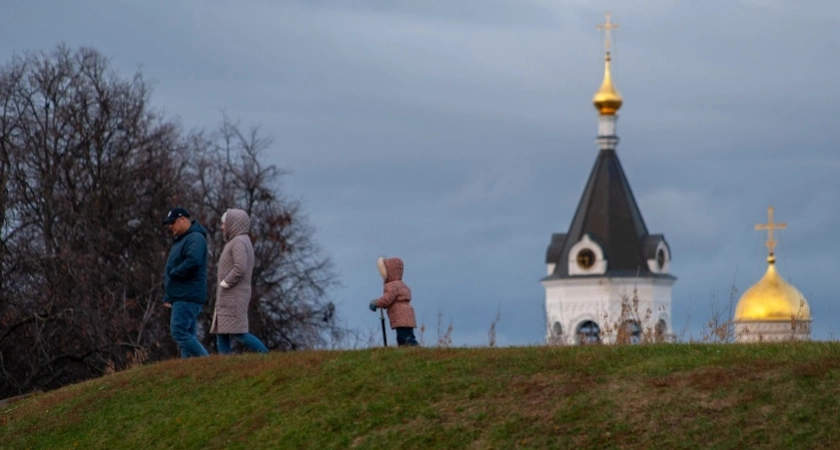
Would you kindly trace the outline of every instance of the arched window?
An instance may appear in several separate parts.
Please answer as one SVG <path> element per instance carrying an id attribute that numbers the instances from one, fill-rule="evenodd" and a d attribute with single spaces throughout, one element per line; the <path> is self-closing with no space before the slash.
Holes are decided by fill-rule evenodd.
<path id="1" fill-rule="evenodd" d="M 655 342 L 665 342 L 666 338 L 667 329 L 667 325 L 664 319 L 660 319 L 657 323 L 655 327 Z"/>
<path id="2" fill-rule="evenodd" d="M 666 261 L 665 257 L 665 253 L 663 249 L 660 248 L 657 252 L 656 255 L 656 260 L 658 270 L 663 268 Z"/>
<path id="3" fill-rule="evenodd" d="M 642 329 L 639 323 L 634 320 L 626 320 L 618 330 L 617 342 L 621 344 L 636 344 L 642 342 Z"/>
<path id="4" fill-rule="evenodd" d="M 553 337 L 558 337 L 562 336 L 562 326 L 559 321 L 555 321 L 552 326 L 552 333 Z"/>
<path id="5" fill-rule="evenodd" d="M 579 343 L 583 345 L 600 343 L 600 327 L 596 322 L 589 320 L 583 322 L 577 327 L 576 334 L 578 337 Z"/>

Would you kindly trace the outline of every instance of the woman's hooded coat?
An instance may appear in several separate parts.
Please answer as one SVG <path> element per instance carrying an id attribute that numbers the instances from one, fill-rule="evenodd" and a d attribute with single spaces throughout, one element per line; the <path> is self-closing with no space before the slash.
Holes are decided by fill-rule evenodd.
<path id="1" fill-rule="evenodd" d="M 241 334 L 249 332 L 248 315 L 248 308 L 251 296 L 251 282 L 255 259 L 252 243 L 249 236 L 250 228 L 250 218 L 245 211 L 238 209 L 228 209 L 223 218 L 225 228 L 223 234 L 226 243 L 219 258 L 218 267 L 217 293 L 214 314 L 210 332 L 216 334 Z M 224 288 L 220 285 L 222 281 L 230 287 Z"/>

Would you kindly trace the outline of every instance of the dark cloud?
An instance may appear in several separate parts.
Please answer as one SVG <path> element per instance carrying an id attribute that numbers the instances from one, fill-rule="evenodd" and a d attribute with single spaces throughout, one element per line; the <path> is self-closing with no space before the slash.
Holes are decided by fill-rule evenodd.
<path id="1" fill-rule="evenodd" d="M 827 38 L 840 21 L 840 6 L 828 1 L 801 6 L 783 1 L 693 2 L 653 0 L 617 5 L 607 2 L 534 0 L 239 2 L 231 3 L 171 2 L 159 5 L 95 0 L 34 6 L 19 2 L 5 7 L 0 20 L 0 57 L 7 59 L 15 51 L 48 49 L 63 39 L 71 45 L 91 44 L 110 56 L 125 75 L 141 64 L 147 77 L 157 80 L 154 102 L 190 126 L 213 126 L 222 108 L 275 138 L 271 161 L 294 171 L 286 183 L 292 195 L 301 195 L 323 245 L 335 258 L 345 286 L 334 294 L 348 326 L 378 331 L 378 318 L 365 305 L 382 290 L 374 261 L 379 254 L 398 255 L 406 259 L 406 277 L 415 294 L 415 306 L 426 327 L 425 342 L 433 342 L 438 312 L 452 322 L 455 345 L 485 343 L 491 321 L 499 311 L 498 343 L 515 345 L 539 342 L 543 336 L 543 257 L 551 233 L 566 231 L 595 158 L 596 113 L 590 102 L 603 74 L 602 46 L 596 27 L 608 6 L 620 27 L 615 34 L 614 78 L 625 99 L 618 124 L 619 154 L 650 231 L 665 233 L 674 253 L 674 325 L 698 336 L 715 300 L 726 304 L 733 284 L 741 293 L 764 274 L 765 236 L 753 229 L 771 203 L 788 229 L 780 232 L 779 271 L 808 297 L 814 312 L 816 335 L 826 337 L 833 320 L 834 276 L 840 269 L 840 241 L 833 238 L 838 221 L 840 160 L 833 137 L 834 105 L 840 99 L 832 85 L 838 41 Z"/>

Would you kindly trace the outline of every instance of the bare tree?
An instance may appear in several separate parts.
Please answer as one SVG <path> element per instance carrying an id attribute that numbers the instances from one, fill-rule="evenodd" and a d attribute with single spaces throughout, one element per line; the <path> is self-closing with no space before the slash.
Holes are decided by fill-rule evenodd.
<path id="1" fill-rule="evenodd" d="M 184 133 L 175 122 L 166 119 L 150 106 L 150 90 L 139 71 L 127 80 L 108 68 L 109 60 L 92 48 L 70 49 L 60 44 L 52 52 L 17 55 L 0 70 L 0 209 L 0 397 L 59 386 L 144 363 L 178 355 L 169 333 L 169 311 L 161 307 L 161 276 L 171 241 L 160 221 L 169 207 L 178 204 L 192 208 L 211 233 L 210 300 L 215 296 L 215 262 L 222 244 L 217 225 L 224 208 L 235 207 L 247 210 L 254 220 L 253 238 L 257 255 L 252 323 L 271 349 L 292 349 L 322 346 L 329 334 L 336 332 L 334 308 L 325 295 L 336 280 L 329 259 L 322 256 L 298 203 L 281 196 L 279 180 L 283 172 L 262 162 L 261 153 L 271 144 L 258 136 L 256 128 L 246 135 L 226 117 L 218 133 Z"/>
<path id="2" fill-rule="evenodd" d="M 108 60 L 89 47 L 73 51 L 62 45 L 52 52 L 15 57 L 0 73 L 0 176 L 4 178 L 2 234 L 2 290 L 0 294 L 0 341 L 3 394 L 39 387 L 53 387 L 69 381 L 114 371 L 145 360 L 162 346 L 159 338 L 149 343 L 148 335 L 161 336 L 164 324 L 150 319 L 158 299 L 159 265 L 167 244 L 160 230 L 159 217 L 172 196 L 175 172 L 169 153 L 182 145 L 177 127 L 161 118 L 148 107 L 149 91 L 140 74 L 126 81 L 107 69 Z"/>
<path id="3" fill-rule="evenodd" d="M 218 224 L 224 211 L 229 208 L 244 209 L 251 217 L 251 236 L 255 252 L 252 298 L 249 310 L 249 322 L 253 333 L 263 338 L 270 349 L 290 350 L 325 346 L 329 340 L 341 339 L 342 330 L 335 324 L 335 305 L 327 299 L 328 290 L 337 284 L 332 262 L 313 240 L 313 231 L 301 209 L 300 203 L 281 195 L 281 177 L 287 173 L 273 165 L 263 163 L 263 153 L 271 148 L 272 140 L 261 137 L 256 126 L 244 132 L 240 126 L 224 114 L 221 124 L 205 141 L 195 176 L 194 202 L 212 237 L 210 244 L 211 273 L 215 273 L 215 265 L 224 244 Z M 211 305 L 215 296 L 216 278 L 210 278 L 208 295 Z M 210 317 L 206 317 L 204 326 L 208 328 Z"/>

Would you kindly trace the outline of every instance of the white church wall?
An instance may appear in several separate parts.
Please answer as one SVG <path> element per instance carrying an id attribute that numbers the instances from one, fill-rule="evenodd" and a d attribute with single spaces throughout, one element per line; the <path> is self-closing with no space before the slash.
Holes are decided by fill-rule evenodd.
<path id="1" fill-rule="evenodd" d="M 810 336 L 810 321 L 798 321 L 794 323 L 793 321 L 735 321 L 734 328 L 735 341 L 741 343 L 764 342 L 799 340 L 807 340 Z"/>
<path id="2" fill-rule="evenodd" d="M 605 334 L 602 338 L 603 343 L 614 343 L 617 325 L 622 317 L 622 302 L 627 301 L 632 307 L 634 296 L 638 299 L 638 307 L 626 319 L 632 318 L 638 320 L 643 331 L 654 330 L 658 319 L 664 319 L 667 333 L 672 333 L 671 317 L 671 290 L 674 280 L 662 279 L 620 278 L 599 278 L 591 278 L 550 280 L 543 282 L 546 289 L 547 340 L 572 345 L 578 343 L 578 337 L 575 333 L 580 324 L 588 320 L 595 322 Z M 554 336 L 552 330 L 556 321 L 562 325 L 563 336 Z"/>

